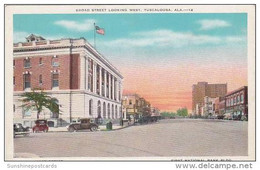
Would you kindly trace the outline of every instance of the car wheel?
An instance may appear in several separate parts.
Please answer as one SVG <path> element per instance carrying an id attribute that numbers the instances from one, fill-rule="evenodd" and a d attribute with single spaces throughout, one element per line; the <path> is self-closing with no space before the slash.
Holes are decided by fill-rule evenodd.
<path id="1" fill-rule="evenodd" d="M 70 132 L 74 132 L 75 131 L 74 127 L 69 127 L 68 131 Z"/>
<path id="2" fill-rule="evenodd" d="M 92 126 L 90 129 L 92 132 L 97 131 L 98 127 L 97 129 L 97 126 Z"/>

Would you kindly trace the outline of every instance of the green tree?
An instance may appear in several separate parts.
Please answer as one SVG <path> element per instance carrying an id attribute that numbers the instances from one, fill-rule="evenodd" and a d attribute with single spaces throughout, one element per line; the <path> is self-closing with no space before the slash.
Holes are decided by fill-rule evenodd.
<path id="1" fill-rule="evenodd" d="M 188 110 L 185 106 L 185 108 L 181 108 L 177 110 L 177 114 L 178 116 L 182 116 L 183 117 L 188 116 Z"/>
<path id="2" fill-rule="evenodd" d="M 26 92 L 21 95 L 21 100 L 23 104 L 19 107 L 21 107 L 27 111 L 30 110 L 36 110 L 37 112 L 37 119 L 39 119 L 39 116 L 40 114 L 43 110 L 45 108 L 49 109 L 51 112 L 55 113 L 60 114 L 60 111 L 58 101 L 56 98 L 49 96 L 41 89 L 33 89 L 32 92 Z"/>

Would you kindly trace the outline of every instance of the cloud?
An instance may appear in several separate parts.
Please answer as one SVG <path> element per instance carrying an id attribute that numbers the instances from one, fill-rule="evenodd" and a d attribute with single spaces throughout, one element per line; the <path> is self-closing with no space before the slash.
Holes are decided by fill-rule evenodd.
<path id="1" fill-rule="evenodd" d="M 201 25 L 200 30 L 210 30 L 218 28 L 227 27 L 231 26 L 231 24 L 226 21 L 217 19 L 213 20 L 200 20 L 196 22 L 199 23 Z"/>
<path id="2" fill-rule="evenodd" d="M 30 35 L 29 33 L 21 31 L 17 31 L 19 32 L 14 32 L 13 35 L 13 41 L 14 43 L 21 42 L 25 42 L 26 41 L 26 37 Z"/>
<path id="3" fill-rule="evenodd" d="M 133 33 L 130 38 L 122 38 L 109 41 L 104 44 L 105 45 L 112 47 L 145 47 L 149 47 L 153 46 L 158 47 L 173 47 L 177 48 L 189 45 L 209 45 L 207 44 L 215 45 L 232 42 L 237 41 L 235 42 L 240 42 L 245 40 L 245 38 L 243 37 L 235 36 L 237 37 L 230 36 L 226 37 L 220 36 L 213 36 L 209 35 L 197 34 L 197 35 L 190 32 L 177 32 L 170 30 L 154 30 L 150 31 Z"/>
<path id="4" fill-rule="evenodd" d="M 87 20 L 80 21 L 66 20 L 60 20 L 55 22 L 54 24 L 57 25 L 61 26 L 69 30 L 82 32 L 84 31 L 88 31 L 93 30 L 93 24 L 97 21 L 93 19 L 89 19 Z"/>

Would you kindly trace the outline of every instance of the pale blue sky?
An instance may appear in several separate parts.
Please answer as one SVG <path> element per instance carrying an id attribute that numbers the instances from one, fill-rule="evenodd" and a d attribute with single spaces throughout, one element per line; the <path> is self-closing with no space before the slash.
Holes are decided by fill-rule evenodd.
<path id="1" fill-rule="evenodd" d="M 41 35 L 47 39 L 70 38 L 74 38 L 85 37 L 93 45 L 93 25 L 94 21 L 100 27 L 105 29 L 105 36 L 97 35 L 96 40 L 96 46 L 98 50 L 112 60 L 116 61 L 123 54 L 127 62 L 138 60 L 145 61 L 153 56 L 154 59 L 161 60 L 162 57 L 166 59 L 176 57 L 180 60 L 194 59 L 193 56 L 199 54 L 198 59 L 202 56 L 203 60 L 209 57 L 208 52 L 224 51 L 222 59 L 229 60 L 226 55 L 238 53 L 235 58 L 231 56 L 230 60 L 241 60 L 246 61 L 247 35 L 247 13 L 230 13 L 220 14 L 216 13 L 198 14 L 175 14 L 170 14 L 81 14 L 21 14 L 14 15 L 14 42 L 24 41 L 26 36 L 31 33 Z"/>

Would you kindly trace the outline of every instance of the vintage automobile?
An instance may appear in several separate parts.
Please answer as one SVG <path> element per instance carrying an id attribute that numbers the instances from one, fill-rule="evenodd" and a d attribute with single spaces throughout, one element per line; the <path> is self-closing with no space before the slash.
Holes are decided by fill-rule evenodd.
<path id="1" fill-rule="evenodd" d="M 13 128 L 13 137 L 15 138 L 16 135 L 20 135 L 27 136 L 30 134 L 30 130 L 29 127 L 22 127 L 24 126 L 20 123 L 14 123 Z"/>
<path id="2" fill-rule="evenodd" d="M 35 124 L 32 129 L 33 133 L 44 132 L 48 132 L 49 128 L 47 124 L 47 120 L 43 119 L 38 119 L 40 120 L 36 120 L 35 123 Z"/>
<path id="3" fill-rule="evenodd" d="M 70 132 L 72 132 L 76 131 L 89 129 L 89 130 L 93 131 L 93 132 L 98 130 L 98 126 L 97 124 L 92 122 L 91 119 L 87 118 L 83 118 L 79 119 L 76 123 L 71 123 L 71 124 L 67 126 L 67 130 Z"/>

